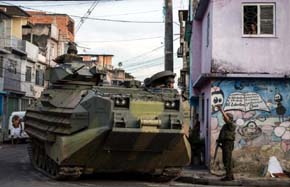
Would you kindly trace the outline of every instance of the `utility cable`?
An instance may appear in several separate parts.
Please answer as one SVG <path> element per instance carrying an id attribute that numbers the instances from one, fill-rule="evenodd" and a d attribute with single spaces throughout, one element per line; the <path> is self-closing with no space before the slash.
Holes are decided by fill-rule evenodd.
<path id="1" fill-rule="evenodd" d="M 100 1 L 94 1 L 92 5 L 91 6 L 80 20 L 80 21 L 77 27 L 76 28 L 76 33 L 77 33 L 83 24 L 86 18 L 90 17 L 89 16 L 93 11 Z"/>
<path id="2" fill-rule="evenodd" d="M 82 18 L 86 20 L 104 21 L 111 22 L 129 23 L 148 24 L 164 24 L 164 22 L 156 21 L 139 21 L 127 20 L 111 19 L 99 18 L 91 17 L 83 18 L 83 16 L 74 15 L 68 14 L 66 14 L 66 15 L 77 18 L 81 19 Z M 25 9 L 27 9 L 37 11 L 45 12 L 51 14 L 59 14 L 59 13 L 48 11 L 46 11 L 29 7 L 23 6 L 21 5 L 17 7 L 19 7 Z M 14 6 L 18 6 L 14 4 L 1 1 L 0 2 L 10 5 Z"/>
<path id="3" fill-rule="evenodd" d="M 147 55 L 160 49 L 164 47 L 164 44 L 160 46 L 151 50 L 136 56 L 130 58 L 122 61 L 122 60 L 120 61 L 124 63 L 125 62 L 132 61 L 130 60 L 139 59 L 137 58 L 143 57 Z M 179 39 L 181 37 L 178 37 L 173 40 L 174 41 L 175 41 Z"/>
<path id="4" fill-rule="evenodd" d="M 163 36 L 157 36 L 155 37 L 149 37 L 139 38 L 124 40 L 117 40 L 101 41 L 90 41 L 92 40 L 88 41 L 78 41 L 76 42 L 89 43 L 103 43 L 118 42 L 122 42 L 135 41 L 144 40 L 148 40 L 160 38 L 165 37 Z"/>

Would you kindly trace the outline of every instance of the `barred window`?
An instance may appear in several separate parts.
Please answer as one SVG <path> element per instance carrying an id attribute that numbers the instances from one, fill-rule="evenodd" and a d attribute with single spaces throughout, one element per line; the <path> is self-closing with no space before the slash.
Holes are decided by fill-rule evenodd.
<path id="1" fill-rule="evenodd" d="M 244 35 L 263 36 L 271 36 L 275 34 L 275 4 L 244 4 L 243 7 L 243 33 Z"/>
<path id="2" fill-rule="evenodd" d="M 31 82 L 31 78 L 32 68 L 28 66 L 26 66 L 26 70 L 25 79 L 27 82 Z"/>
<path id="3" fill-rule="evenodd" d="M 35 84 L 40 86 L 44 86 L 44 71 L 40 69 L 36 69 L 35 82 Z"/>
<path id="4" fill-rule="evenodd" d="M 0 56 L 0 77 L 3 77 L 3 68 L 4 70 L 3 66 L 4 62 L 4 57 L 2 56 Z"/>

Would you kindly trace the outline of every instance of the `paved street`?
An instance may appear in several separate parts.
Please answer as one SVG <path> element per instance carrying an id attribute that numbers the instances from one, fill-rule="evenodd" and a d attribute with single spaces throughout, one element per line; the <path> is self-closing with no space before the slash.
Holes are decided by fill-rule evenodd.
<path id="1" fill-rule="evenodd" d="M 87 186 L 85 187 L 96 186 L 106 186 L 110 187 L 121 186 L 130 186 L 151 187 L 162 186 L 160 187 L 173 186 L 178 186 L 182 187 L 184 186 L 201 187 L 201 185 L 193 185 L 174 182 L 166 183 L 156 183 L 148 181 L 139 177 L 121 176 L 112 176 L 100 177 L 97 179 L 91 177 L 89 178 L 84 178 L 77 181 L 61 182 L 52 180 L 34 170 L 31 166 L 26 150 L 26 144 L 20 144 L 18 145 L 0 145 L 0 186 L 3 187 L 54 187 L 58 186 L 67 187 Z"/>

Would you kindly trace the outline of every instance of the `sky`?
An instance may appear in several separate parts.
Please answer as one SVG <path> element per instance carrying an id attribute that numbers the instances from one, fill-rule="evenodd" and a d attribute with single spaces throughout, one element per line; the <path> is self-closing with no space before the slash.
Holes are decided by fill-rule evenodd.
<path id="1" fill-rule="evenodd" d="M 119 61 L 123 64 L 122 68 L 131 73 L 137 79 L 142 81 L 153 74 L 164 70 L 164 19 L 163 12 L 164 0 L 101 0 L 97 3 L 92 1 L 5 1 L 13 4 L 37 10 L 44 10 L 49 12 L 62 13 L 74 16 L 84 16 L 90 7 L 95 3 L 97 4 L 89 16 L 91 18 L 96 18 L 116 20 L 136 21 L 142 23 L 104 21 L 85 19 L 82 25 L 78 28 L 80 21 L 80 17 L 72 17 L 75 21 L 75 27 L 77 31 L 75 37 L 75 41 L 80 47 L 78 49 L 79 53 L 96 54 L 114 54 L 113 63 L 114 67 L 118 67 Z M 176 82 L 179 75 L 179 71 L 182 66 L 182 59 L 177 57 L 176 53 L 179 46 L 179 31 L 178 10 L 183 9 L 188 9 L 188 0 L 173 0 L 173 10 L 174 48 L 174 72 L 177 73 Z"/>

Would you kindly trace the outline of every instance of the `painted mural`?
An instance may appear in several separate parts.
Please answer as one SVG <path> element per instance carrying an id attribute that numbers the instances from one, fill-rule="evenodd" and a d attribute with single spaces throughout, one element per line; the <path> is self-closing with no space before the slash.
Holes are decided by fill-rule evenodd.
<path id="1" fill-rule="evenodd" d="M 224 123 L 221 113 L 216 108 L 217 105 L 222 105 L 225 112 L 233 113 L 235 124 L 237 125 L 235 147 L 233 154 L 234 158 L 234 167 L 236 171 L 252 171 L 260 174 L 271 156 L 276 156 L 279 160 L 284 169 L 290 170 L 290 81 L 262 80 L 256 80 L 250 79 L 241 81 L 230 80 L 216 81 L 212 83 L 211 94 L 212 115 L 211 120 L 211 155 L 214 154 L 216 140 L 220 130 Z M 211 163 L 211 169 L 214 171 L 222 170 L 221 153 L 218 160 Z"/>

